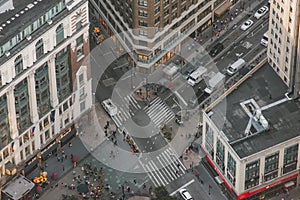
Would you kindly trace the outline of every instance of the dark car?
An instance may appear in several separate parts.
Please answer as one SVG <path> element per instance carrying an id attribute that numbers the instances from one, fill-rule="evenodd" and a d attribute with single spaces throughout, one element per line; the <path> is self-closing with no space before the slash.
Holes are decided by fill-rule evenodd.
<path id="1" fill-rule="evenodd" d="M 195 70 L 196 69 L 192 66 L 190 66 L 186 68 L 182 74 L 182 76 L 185 77 L 183 78 L 187 80 L 190 74 L 192 74 Z"/>
<path id="2" fill-rule="evenodd" d="M 211 50 L 209 53 L 210 56 L 214 57 L 221 52 L 224 48 L 223 44 L 221 43 L 217 43 Z"/>

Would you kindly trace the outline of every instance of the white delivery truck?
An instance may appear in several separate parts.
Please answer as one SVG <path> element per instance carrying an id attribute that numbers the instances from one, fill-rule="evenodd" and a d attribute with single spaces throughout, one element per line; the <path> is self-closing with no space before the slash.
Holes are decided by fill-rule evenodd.
<path id="1" fill-rule="evenodd" d="M 260 44 L 266 47 L 268 46 L 268 32 L 264 33 L 264 34 L 262 38 L 260 43 L 262 43 Z"/>
<path id="2" fill-rule="evenodd" d="M 214 75 L 211 79 L 209 79 L 207 86 L 204 91 L 208 94 L 210 94 L 215 90 L 222 85 L 225 79 L 225 75 L 219 72 L 218 73 Z"/>
<path id="3" fill-rule="evenodd" d="M 231 76 L 237 72 L 243 67 L 246 65 L 246 61 L 244 59 L 240 58 L 237 61 L 232 64 L 228 66 L 227 70 L 227 74 Z"/>
<path id="4" fill-rule="evenodd" d="M 117 114 L 117 108 L 115 104 L 113 103 L 111 99 L 107 99 L 105 100 L 101 103 L 106 112 L 111 116 L 113 116 Z"/>
<path id="5" fill-rule="evenodd" d="M 201 66 L 197 69 L 191 74 L 190 75 L 188 78 L 187 82 L 192 86 L 193 86 L 198 83 L 203 79 L 203 75 L 207 72 L 207 69 L 202 66 Z"/>

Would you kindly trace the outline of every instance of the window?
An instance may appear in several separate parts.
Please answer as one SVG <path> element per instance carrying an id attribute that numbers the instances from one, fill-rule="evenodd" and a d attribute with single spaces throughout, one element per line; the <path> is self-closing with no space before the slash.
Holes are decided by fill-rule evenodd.
<path id="1" fill-rule="evenodd" d="M 166 10 L 164 13 L 164 17 L 168 16 L 169 14 L 169 10 Z"/>
<path id="2" fill-rule="evenodd" d="M 148 35 L 147 30 L 139 30 L 140 35 L 147 36 Z"/>
<path id="3" fill-rule="evenodd" d="M 147 22 L 140 20 L 139 21 L 139 25 L 142 26 L 147 27 Z"/>
<path id="4" fill-rule="evenodd" d="M 286 63 L 290 62 L 289 61 L 288 57 L 286 57 Z"/>
<path id="5" fill-rule="evenodd" d="M 36 43 L 35 47 L 36 51 L 36 58 L 37 60 L 41 58 L 44 54 L 43 39 L 41 39 Z"/>
<path id="6" fill-rule="evenodd" d="M 287 82 L 287 78 L 288 77 L 284 76 L 284 81 Z"/>
<path id="7" fill-rule="evenodd" d="M 165 7 L 169 5 L 170 4 L 170 0 L 164 0 L 163 6 Z"/>
<path id="8" fill-rule="evenodd" d="M 178 8 L 176 7 L 178 6 L 177 3 L 173 5 L 172 6 L 172 11 Z"/>
<path id="9" fill-rule="evenodd" d="M 82 72 L 79 76 L 79 82 L 81 86 L 84 82 L 84 74 Z"/>
<path id="10" fill-rule="evenodd" d="M 81 14 L 79 14 L 81 13 L 77 14 L 76 19 L 77 23 L 76 24 L 76 31 L 79 31 L 82 27 L 81 18 Z"/>
<path id="11" fill-rule="evenodd" d="M 148 16 L 147 11 L 141 10 L 138 11 L 139 16 L 146 17 Z"/>
<path id="12" fill-rule="evenodd" d="M 83 36 L 81 36 L 83 35 L 79 36 L 76 40 L 77 47 L 81 46 L 83 43 Z"/>
<path id="13" fill-rule="evenodd" d="M 157 7 L 155 10 L 155 14 L 159 13 L 160 11 L 160 7 Z"/>
<path id="14" fill-rule="evenodd" d="M 84 101 L 80 103 L 80 110 L 82 113 L 85 109 L 85 101 Z"/>
<path id="15" fill-rule="evenodd" d="M 21 73 L 23 69 L 23 64 L 22 55 L 18 55 L 20 56 L 17 56 L 14 62 L 15 68 L 15 75 L 17 75 Z"/>
<path id="16" fill-rule="evenodd" d="M 84 56 L 83 51 L 83 46 L 79 46 L 81 47 L 77 47 L 77 60 L 79 60 Z"/>
<path id="17" fill-rule="evenodd" d="M 63 24 L 61 24 L 57 27 L 56 32 L 56 45 L 60 44 L 64 39 L 64 31 Z"/>
<path id="18" fill-rule="evenodd" d="M 139 0 L 138 5 L 140 6 L 147 7 L 147 0 Z"/>
<path id="19" fill-rule="evenodd" d="M 154 24 L 156 24 L 160 21 L 160 17 L 157 17 L 155 20 Z"/>

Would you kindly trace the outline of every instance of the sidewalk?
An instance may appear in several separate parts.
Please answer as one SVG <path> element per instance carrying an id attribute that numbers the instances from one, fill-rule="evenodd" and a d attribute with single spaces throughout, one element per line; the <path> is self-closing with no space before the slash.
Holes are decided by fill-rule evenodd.
<path id="1" fill-rule="evenodd" d="M 234 25 L 237 24 L 239 29 L 239 25 L 245 21 L 242 21 L 246 16 L 251 15 L 255 11 L 257 6 L 261 4 L 261 1 L 251 1 L 251 4 L 246 5 L 245 4 L 244 9 L 240 9 L 241 7 L 240 2 L 231 7 L 230 11 L 223 15 L 221 19 L 215 21 L 212 26 L 209 27 L 203 31 L 200 35 L 198 39 L 200 45 L 201 44 L 206 49 L 210 48 L 215 44 L 218 42 L 223 42 L 233 28 Z M 231 17 L 233 17 L 233 20 L 231 20 Z"/>

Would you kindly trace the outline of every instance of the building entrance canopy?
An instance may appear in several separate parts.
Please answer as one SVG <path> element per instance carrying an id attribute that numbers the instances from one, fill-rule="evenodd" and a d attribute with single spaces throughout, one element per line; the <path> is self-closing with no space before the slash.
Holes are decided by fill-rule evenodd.
<path id="1" fill-rule="evenodd" d="M 215 14 L 217 17 L 221 17 L 229 8 L 232 4 L 231 2 L 227 1 L 224 3 L 219 7 L 215 10 Z"/>
<path id="2" fill-rule="evenodd" d="M 25 177 L 21 175 L 19 175 L 6 186 L 2 192 L 10 198 L 10 199 L 17 200 L 21 199 L 27 194 L 34 188 L 35 184 Z"/>

